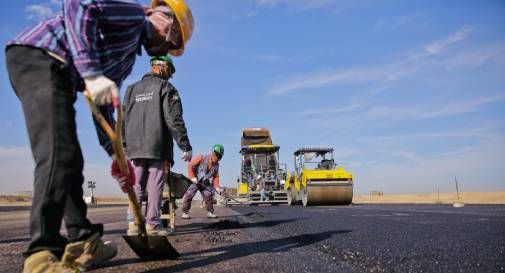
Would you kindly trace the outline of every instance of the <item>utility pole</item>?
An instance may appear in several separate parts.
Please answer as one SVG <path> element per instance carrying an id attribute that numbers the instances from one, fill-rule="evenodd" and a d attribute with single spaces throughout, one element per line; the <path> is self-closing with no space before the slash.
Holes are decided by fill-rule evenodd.
<path id="1" fill-rule="evenodd" d="M 459 192 L 458 182 L 456 176 L 455 177 L 455 182 L 457 194 L 457 198 L 458 202 L 460 201 L 460 197 Z"/>
<path id="2" fill-rule="evenodd" d="M 465 206 L 465 204 L 464 203 L 460 201 L 459 189 L 458 182 L 456 176 L 453 178 L 455 178 L 455 182 L 457 195 L 457 203 L 456 201 L 453 205 L 453 207 L 461 208 Z"/>
<path id="3" fill-rule="evenodd" d="M 439 185 L 437 185 L 437 201 L 434 203 L 439 204 L 443 203 L 440 201 L 440 196 Z"/>
<path id="4" fill-rule="evenodd" d="M 94 181 L 88 181 L 88 188 L 90 192 L 90 198 L 89 203 L 94 204 L 96 204 L 95 193 L 94 195 L 94 190 L 96 187 L 96 182 Z"/>

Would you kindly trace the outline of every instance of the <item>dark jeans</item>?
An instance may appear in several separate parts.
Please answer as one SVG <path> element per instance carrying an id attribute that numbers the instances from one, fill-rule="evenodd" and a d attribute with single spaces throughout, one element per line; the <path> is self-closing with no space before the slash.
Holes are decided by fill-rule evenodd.
<path id="1" fill-rule="evenodd" d="M 67 242 L 59 233 L 63 217 L 68 233 L 67 237 L 70 242 L 85 240 L 95 232 L 103 232 L 103 225 L 92 225 L 86 217 L 87 207 L 83 200 L 83 159 L 76 132 L 75 111 L 73 104 L 76 99 L 75 85 L 71 80 L 71 71 L 68 66 L 48 55 L 44 50 L 36 48 L 23 46 L 10 46 L 6 52 L 6 62 L 11 84 L 22 104 L 33 156 L 35 162 L 33 198 L 30 219 L 30 227 L 31 241 L 25 256 L 43 250 L 48 250 L 57 255 L 61 255 Z"/>

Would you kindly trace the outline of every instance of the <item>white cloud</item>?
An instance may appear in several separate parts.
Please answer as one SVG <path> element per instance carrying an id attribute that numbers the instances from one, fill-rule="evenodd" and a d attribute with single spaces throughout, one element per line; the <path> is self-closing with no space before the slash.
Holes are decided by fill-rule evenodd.
<path id="1" fill-rule="evenodd" d="M 485 63 L 488 62 L 505 63 L 505 42 L 500 42 L 495 44 L 488 46 L 480 48 L 459 53 L 452 56 L 445 60 L 445 65 L 449 68 L 455 68 L 465 66 L 481 66 Z"/>
<path id="2" fill-rule="evenodd" d="M 352 111 L 360 108 L 363 107 L 363 104 L 355 101 L 350 104 L 346 106 L 333 108 L 329 109 L 323 109 L 309 110 L 301 111 L 299 114 L 300 116 L 305 117 L 314 115 L 329 114 L 340 113 Z"/>
<path id="3" fill-rule="evenodd" d="M 425 46 L 425 51 L 429 54 L 437 54 L 443 51 L 452 45 L 467 38 L 473 30 L 473 27 L 468 26 L 464 26 L 464 27 L 455 33 L 451 34 L 447 38 L 433 42 Z"/>
<path id="4" fill-rule="evenodd" d="M 361 137 L 357 138 L 356 140 L 361 143 L 397 143 L 406 140 L 419 142 L 420 141 L 425 141 L 434 140 L 441 141 L 445 139 L 452 139 L 456 138 L 465 139 L 489 139 L 493 138 L 494 134 L 490 132 L 497 131 L 498 127 L 496 126 L 484 126 L 476 128 L 474 126 L 470 129 L 457 130 L 432 132 L 426 133 L 420 133 L 406 134 L 383 136 Z"/>
<path id="5" fill-rule="evenodd" d="M 288 57 L 283 56 L 274 54 L 254 54 L 253 57 L 254 58 L 261 61 L 276 63 L 289 64 L 300 63 L 308 60 L 309 59 L 305 57 L 300 58 Z"/>
<path id="6" fill-rule="evenodd" d="M 387 155 L 390 158 L 394 157 L 398 157 L 404 159 L 405 159 L 410 162 L 418 163 L 422 162 L 423 159 L 418 155 L 414 153 L 401 150 L 379 150 L 376 152 Z"/>
<path id="7" fill-rule="evenodd" d="M 459 147 L 448 153 L 422 156 L 414 155 L 415 161 L 409 161 L 409 164 L 399 164 L 390 160 L 374 161 L 367 165 L 359 165 L 355 170 L 357 192 L 364 193 L 371 189 L 383 190 L 387 193 L 410 193 L 429 192 L 435 190 L 438 184 L 441 191 L 454 191 L 454 176 L 457 176 L 463 191 L 505 190 L 505 173 L 498 171 L 503 169 L 503 165 L 505 150 L 505 137 L 498 135 L 481 139 L 478 143 L 469 146 Z"/>
<path id="8" fill-rule="evenodd" d="M 374 29 L 375 31 L 390 30 L 394 30 L 404 26 L 412 23 L 421 17 L 421 15 L 417 13 L 415 14 L 409 14 L 395 17 L 387 18 L 383 18 L 379 19 L 377 23 L 375 24 Z"/>
<path id="9" fill-rule="evenodd" d="M 331 71 L 322 71 L 310 73 L 304 73 L 303 76 L 295 76 L 280 83 L 273 86 L 268 92 L 270 95 L 280 95 L 290 93 L 296 91 L 305 91 L 334 84 L 343 83 L 372 83 L 380 85 L 384 85 L 389 82 L 397 81 L 405 76 L 414 74 L 421 68 L 429 64 L 435 56 L 445 51 L 448 47 L 457 43 L 467 38 L 473 28 L 469 26 L 465 26 L 456 32 L 448 36 L 447 38 L 430 43 L 425 46 L 422 52 L 413 53 L 405 57 L 386 64 L 356 68 L 339 69 Z"/>
<path id="10" fill-rule="evenodd" d="M 370 109 L 366 115 L 370 119 L 385 121 L 386 120 L 392 121 L 418 119 L 426 119 L 443 117 L 474 112 L 480 110 L 482 106 L 505 100 L 505 95 L 497 95 L 495 96 L 478 98 L 470 100 L 444 104 L 445 105 L 431 105 L 428 107 L 424 106 L 418 107 L 413 106 L 409 107 L 376 106 Z"/>
<path id="11" fill-rule="evenodd" d="M 30 5 L 25 8 L 25 12 L 28 13 L 27 19 L 34 19 L 38 21 L 42 21 L 43 20 L 51 17 L 55 15 L 55 14 L 51 8 L 46 5 L 42 4 L 38 4 L 40 5 Z"/>
<path id="12" fill-rule="evenodd" d="M 275 95 L 279 95 L 291 92 L 297 90 L 301 90 L 318 87 L 321 87 L 335 82 L 348 80 L 355 79 L 363 75 L 362 74 L 352 69 L 346 70 L 340 70 L 332 72 L 321 72 L 313 73 L 309 76 L 304 76 L 292 79 L 287 82 L 275 86 L 270 90 L 270 94 Z"/>

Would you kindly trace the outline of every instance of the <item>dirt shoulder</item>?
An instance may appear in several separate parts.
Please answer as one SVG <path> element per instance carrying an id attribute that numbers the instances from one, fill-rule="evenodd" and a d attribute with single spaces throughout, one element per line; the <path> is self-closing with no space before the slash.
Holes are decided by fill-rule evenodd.
<path id="1" fill-rule="evenodd" d="M 0 197 L 0 206 L 31 206 L 31 204 L 32 198 L 27 196 L 2 195 Z M 102 197 L 96 197 L 98 205 L 99 204 L 128 204 L 128 200 L 127 198 L 117 197 L 112 197 L 104 196 Z"/>
<path id="2" fill-rule="evenodd" d="M 451 192 L 445 193 L 436 194 L 438 193 L 416 194 L 393 194 L 383 193 L 383 195 L 355 195 L 353 199 L 353 203 L 398 203 L 421 204 L 425 203 L 430 204 L 438 203 L 445 204 L 451 204 L 458 201 L 456 192 Z M 461 192 L 459 201 L 469 204 L 505 204 L 505 191 L 500 191 L 496 192 Z"/>

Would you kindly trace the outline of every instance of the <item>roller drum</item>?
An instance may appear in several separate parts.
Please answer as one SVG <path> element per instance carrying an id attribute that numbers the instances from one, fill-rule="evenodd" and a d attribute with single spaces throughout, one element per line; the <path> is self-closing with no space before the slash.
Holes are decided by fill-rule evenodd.
<path id="1" fill-rule="evenodd" d="M 304 188 L 302 192 L 302 202 L 304 206 L 317 205 L 347 205 L 352 202 L 353 192 L 353 184 L 348 182 L 322 181 L 311 181 L 307 183 L 307 188 Z"/>

